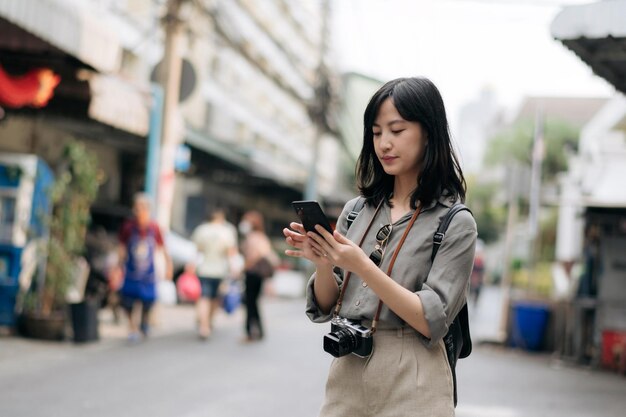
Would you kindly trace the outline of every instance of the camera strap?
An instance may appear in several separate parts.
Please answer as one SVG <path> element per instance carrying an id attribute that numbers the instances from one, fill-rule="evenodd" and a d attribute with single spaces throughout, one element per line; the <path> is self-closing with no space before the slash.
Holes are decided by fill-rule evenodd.
<path id="1" fill-rule="evenodd" d="M 418 207 L 414 212 L 402 236 L 400 241 L 394 251 L 386 274 L 390 277 L 397 257 L 401 248 L 403 245 L 410 230 L 415 222 L 421 211 L 421 207 Z M 338 316 L 349 280 L 352 272 L 348 271 L 344 279 L 335 310 L 334 315 Z M 373 335 L 376 331 L 383 304 L 382 300 L 379 300 L 378 306 L 371 327 L 371 332 Z M 361 247 L 381 207 L 382 207 L 383 201 L 381 201 L 378 206 L 359 243 L 359 247 Z"/>

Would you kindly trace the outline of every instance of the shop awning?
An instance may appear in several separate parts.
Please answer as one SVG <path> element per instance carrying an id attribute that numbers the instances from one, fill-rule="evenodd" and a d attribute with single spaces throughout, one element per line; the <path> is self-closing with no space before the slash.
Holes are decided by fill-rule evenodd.
<path id="1" fill-rule="evenodd" d="M 188 127 L 185 134 L 185 141 L 186 143 L 212 155 L 216 156 L 243 170 L 246 170 L 250 168 L 251 162 L 250 158 L 246 155 L 236 151 L 234 148 L 207 135 L 202 134 Z"/>
<path id="2" fill-rule="evenodd" d="M 198 132 L 188 127 L 186 131 L 185 139 L 185 143 L 201 151 L 225 161 L 245 173 L 250 179 L 254 178 L 266 182 L 295 190 L 301 191 L 302 184 L 298 184 L 294 179 L 290 180 L 278 175 L 275 168 L 261 162 L 256 158 L 242 150 L 238 150 L 236 146 L 230 145 L 215 138 Z"/>
<path id="3" fill-rule="evenodd" d="M 143 90 L 139 87 L 118 77 L 93 73 L 89 73 L 87 80 L 89 84 L 91 98 L 89 102 L 88 113 L 89 117 L 102 123 L 139 136 L 148 136 L 149 125 L 151 98 L 149 90 Z"/>
<path id="4" fill-rule="evenodd" d="M 605 79 L 621 92 L 626 93 L 626 0 L 613 0 L 566 7 L 556 16 L 551 25 L 551 32 L 554 38 L 560 41 L 583 61 L 588 64 L 597 75 Z"/>
<path id="5" fill-rule="evenodd" d="M 122 48 L 116 35 L 102 21 L 103 17 L 95 14 L 89 6 L 90 2 L 84 2 L 80 0 L 10 0 L 0 2 L 0 16 L 44 40 L 54 46 L 77 58 L 78 60 L 100 72 L 114 72 L 118 70 L 121 60 Z"/>

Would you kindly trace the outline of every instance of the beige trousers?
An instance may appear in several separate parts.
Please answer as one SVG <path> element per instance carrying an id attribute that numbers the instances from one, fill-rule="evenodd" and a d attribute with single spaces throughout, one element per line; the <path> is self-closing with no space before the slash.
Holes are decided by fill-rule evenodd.
<path id="1" fill-rule="evenodd" d="M 326 387 L 327 394 L 319 417 L 453 417 L 454 413 L 452 376 L 448 363 L 443 342 L 432 349 L 427 349 L 419 339 L 415 331 L 410 328 L 378 330 L 374 336 L 373 354 L 367 358 L 361 358 L 351 354 L 334 360 L 331 366 Z"/>

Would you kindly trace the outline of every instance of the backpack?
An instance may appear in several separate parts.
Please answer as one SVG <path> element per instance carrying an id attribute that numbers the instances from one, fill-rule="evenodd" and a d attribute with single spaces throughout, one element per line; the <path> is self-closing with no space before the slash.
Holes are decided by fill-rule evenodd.
<path id="1" fill-rule="evenodd" d="M 454 397 L 454 405 L 457 406 L 457 388 L 455 368 L 459 358 L 465 358 L 469 356 L 472 350 L 472 345 L 469 326 L 468 311 L 467 303 L 465 303 L 458 314 L 451 323 L 447 332 L 443 339 L 453 379 Z M 449 225 L 453 217 L 459 212 L 465 210 L 471 213 L 468 207 L 461 203 L 457 203 L 451 207 L 441 221 L 436 232 L 433 236 L 433 247 L 431 255 L 431 262 L 434 261 L 436 255 L 442 243 Z M 347 228 L 349 229 L 351 225 L 365 205 L 365 199 L 362 197 L 357 200 L 352 210 L 347 216 Z"/>

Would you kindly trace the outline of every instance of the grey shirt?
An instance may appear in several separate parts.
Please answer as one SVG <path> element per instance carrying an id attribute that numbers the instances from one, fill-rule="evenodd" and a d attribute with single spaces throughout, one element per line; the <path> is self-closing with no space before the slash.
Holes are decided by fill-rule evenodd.
<path id="1" fill-rule="evenodd" d="M 445 196 L 422 210 L 410 231 L 398 255 L 391 274 L 391 278 L 420 297 L 431 334 L 431 338 L 420 337 L 427 347 L 435 346 L 447 333 L 448 327 L 465 302 L 473 262 L 477 230 L 475 221 L 469 212 L 461 211 L 455 215 L 449 226 L 435 260 L 431 262 L 434 234 L 442 218 L 455 201 L 450 197 Z M 339 316 L 357 320 L 373 320 L 380 298 L 355 274 L 351 274 Z M 347 214 L 354 208 L 356 197 L 345 205 L 337 223 L 337 230 L 358 244 L 377 208 L 366 204 L 348 230 L 347 225 Z M 414 212 L 410 212 L 395 222 L 380 267 L 386 273 L 392 256 Z M 365 253 L 369 255 L 376 245 L 375 237 L 379 229 L 390 222 L 390 206 L 383 204 L 361 246 Z M 306 313 L 313 322 L 320 323 L 329 321 L 333 313 L 324 314 L 317 305 L 313 289 L 315 278 L 314 273 L 308 282 Z M 407 323 L 384 305 L 380 317 L 380 327 L 405 327 Z M 337 271 L 335 278 L 341 287 L 343 280 L 343 271 Z"/>

